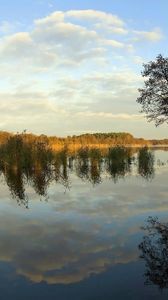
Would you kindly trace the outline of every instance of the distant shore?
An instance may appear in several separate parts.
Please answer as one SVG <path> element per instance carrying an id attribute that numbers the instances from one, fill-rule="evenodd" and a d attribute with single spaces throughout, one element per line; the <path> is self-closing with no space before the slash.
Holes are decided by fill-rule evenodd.
<path id="1" fill-rule="evenodd" d="M 64 137 L 48 136 L 43 134 L 37 135 L 30 133 L 25 132 L 16 134 L 4 131 L 0 131 L 0 145 L 6 143 L 9 138 L 13 136 L 21 136 L 24 141 L 30 143 L 41 143 L 49 147 L 54 151 L 59 151 L 65 148 L 71 151 L 76 151 L 82 148 L 93 148 L 106 149 L 117 146 L 117 145 L 127 147 L 133 148 L 137 148 L 146 146 L 152 148 L 168 148 L 168 138 L 162 139 L 151 139 L 147 140 L 143 138 L 136 138 L 131 134 L 126 132 L 122 132 L 116 133 L 117 132 L 103 133 L 99 133 L 76 135 Z"/>

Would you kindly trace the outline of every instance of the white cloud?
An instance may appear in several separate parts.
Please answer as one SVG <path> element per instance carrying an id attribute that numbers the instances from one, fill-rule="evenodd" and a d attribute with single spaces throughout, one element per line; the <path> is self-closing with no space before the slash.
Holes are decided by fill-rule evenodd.
<path id="1" fill-rule="evenodd" d="M 123 27 L 117 27 L 113 25 L 110 25 L 104 22 L 105 23 L 97 23 L 93 26 L 97 29 L 95 30 L 100 30 L 101 32 L 103 31 L 109 34 L 123 35 L 127 35 L 129 31 L 127 31 L 129 30 Z"/>
<path id="2" fill-rule="evenodd" d="M 133 32 L 135 35 L 134 41 L 137 41 L 146 40 L 150 42 L 156 42 L 160 41 L 163 37 L 163 34 L 160 28 L 157 28 L 151 31 L 140 31 L 134 30 Z"/>
<path id="3" fill-rule="evenodd" d="M 115 50 L 117 48 L 129 51 L 133 46 L 121 40 L 106 36 L 110 27 L 112 33 L 114 32 L 120 36 L 120 35 L 126 32 L 123 21 L 116 16 L 102 12 L 91 10 L 84 10 L 82 11 L 69 11 L 65 12 L 57 11 L 44 18 L 38 19 L 34 21 L 34 28 L 29 32 L 21 32 L 1 38 L 0 43 L 0 62 L 5 61 L 10 58 L 14 61 L 27 61 L 27 65 L 26 68 L 31 66 L 35 67 L 40 65 L 45 68 L 48 62 L 48 67 L 68 65 L 67 63 L 73 66 L 78 66 L 80 63 L 99 58 L 100 62 L 106 59 L 105 50 L 109 51 L 108 46 Z M 104 27 L 103 32 L 100 33 L 96 28 L 97 22 L 105 24 L 108 28 L 108 29 Z M 88 19 L 93 22 L 91 24 L 88 28 L 87 23 L 85 25 L 80 22 Z M 104 51 L 94 53 L 95 49 L 101 49 Z"/>
<path id="4" fill-rule="evenodd" d="M 57 11 L 53 13 L 46 17 L 35 20 L 34 23 L 36 25 L 54 24 L 57 22 L 63 22 L 64 20 L 64 12 L 60 11 Z"/>
<path id="5" fill-rule="evenodd" d="M 73 19 L 75 18 L 79 20 L 91 21 L 94 22 L 101 21 L 102 23 L 106 23 L 110 25 L 121 26 L 119 27 L 124 26 L 124 21 L 117 16 L 115 15 L 109 14 L 111 13 L 106 13 L 101 11 L 91 10 L 72 10 L 65 13 L 66 18 L 67 17 L 72 17 Z"/>
<path id="6" fill-rule="evenodd" d="M 124 44 L 115 40 L 114 40 L 108 39 L 110 40 L 102 40 L 101 43 L 108 46 L 111 46 L 115 48 L 124 48 Z"/>
<path id="7" fill-rule="evenodd" d="M 60 130 L 66 132 L 70 128 L 80 128 L 79 115 L 81 116 L 82 130 L 86 130 L 85 117 L 86 114 L 89 126 L 93 116 L 96 124 L 101 120 L 104 132 L 106 129 L 106 122 L 112 120 L 120 120 L 129 122 L 138 120 L 137 90 L 142 85 L 142 79 L 133 69 L 145 60 L 137 51 L 137 41 L 146 40 L 150 42 L 159 41 L 162 36 L 161 30 L 157 29 L 150 31 L 137 31 L 132 28 L 119 17 L 109 13 L 93 10 L 72 10 L 70 11 L 57 11 L 43 18 L 35 20 L 30 31 L 19 31 L 13 34 L 2 34 L 0 40 L 0 73 L 1 79 L 0 84 L 1 90 L 0 99 L 3 109 L 0 113 L 2 126 L 11 128 L 12 124 L 22 124 L 24 115 L 27 123 L 32 129 L 43 128 L 44 122 L 39 122 L 40 117 L 48 123 L 46 130 L 50 132 L 61 127 L 58 121 L 54 122 L 55 118 L 62 122 L 65 118 L 65 111 L 67 119 Z M 7 32 L 9 24 L 5 23 L 1 25 L 1 29 Z M 5 107 L 4 100 L 8 102 L 9 110 Z M 69 121 L 70 115 L 74 122 Z M 37 82 L 31 85 L 30 82 Z"/>
<path id="8" fill-rule="evenodd" d="M 132 114 L 124 113 L 116 114 L 105 112 L 93 112 L 87 111 L 85 112 L 78 112 L 77 115 L 79 116 L 93 118 L 91 117 L 104 118 L 104 119 L 107 118 L 121 120 L 138 120 L 143 118 L 143 116 L 138 114 Z"/>
<path id="9" fill-rule="evenodd" d="M 31 50 L 33 46 L 33 42 L 28 32 L 20 32 L 9 36 L 8 36 L 0 40 L 0 56 L 7 58 L 12 57 L 12 59 L 16 58 L 17 59 L 21 59 L 21 57 L 24 57 L 28 55 L 31 55 L 32 51 Z"/>

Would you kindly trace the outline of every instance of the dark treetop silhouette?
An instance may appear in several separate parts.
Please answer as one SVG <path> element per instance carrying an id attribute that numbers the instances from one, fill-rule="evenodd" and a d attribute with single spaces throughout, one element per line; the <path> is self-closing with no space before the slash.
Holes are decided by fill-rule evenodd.
<path id="1" fill-rule="evenodd" d="M 148 121 L 154 121 L 156 126 L 157 126 L 165 122 L 168 123 L 168 58 L 164 58 L 161 54 L 156 57 L 156 61 L 151 61 L 148 63 L 143 65 L 144 69 L 142 73 L 142 76 L 147 78 L 144 83 L 144 88 L 139 89 L 140 95 L 136 101 L 142 105 L 142 110 L 146 115 Z"/>

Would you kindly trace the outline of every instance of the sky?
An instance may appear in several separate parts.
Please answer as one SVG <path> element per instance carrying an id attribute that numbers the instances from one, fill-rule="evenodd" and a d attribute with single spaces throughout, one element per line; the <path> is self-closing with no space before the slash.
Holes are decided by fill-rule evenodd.
<path id="1" fill-rule="evenodd" d="M 44 0 L 0 0 L 0 114 L 0 130 L 16 132 L 26 130 L 32 133 L 62 136 L 86 133 L 101 132 L 131 132 L 135 137 L 156 138 L 162 138 L 167 137 L 167 125 L 165 124 L 156 128 L 154 123 L 147 122 L 146 118 L 140 113 L 141 107 L 136 101 L 139 94 L 137 89 L 143 87 L 143 79 L 140 73 L 143 69 L 142 64 L 153 60 L 160 53 L 167 57 L 168 41 L 168 23 L 167 18 L 168 4 L 167 0 L 156 1 L 152 0 L 145 1 L 121 0 Z"/>

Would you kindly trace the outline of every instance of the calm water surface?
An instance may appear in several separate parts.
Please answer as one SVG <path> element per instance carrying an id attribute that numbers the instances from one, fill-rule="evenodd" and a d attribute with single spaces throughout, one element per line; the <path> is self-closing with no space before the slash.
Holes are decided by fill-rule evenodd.
<path id="1" fill-rule="evenodd" d="M 136 161 L 132 166 L 132 171 L 113 179 L 105 170 L 100 174 L 88 176 L 87 172 L 75 172 L 72 166 L 68 169 L 68 173 L 56 182 L 52 180 L 46 190 L 40 193 L 39 182 L 35 186 L 30 182 L 26 183 L 25 187 L 21 187 L 15 178 L 11 184 L 11 179 L 1 175 L 0 192 L 0 299 L 25 299 L 91 300 L 116 299 L 168 299 L 168 243 L 165 237 L 161 243 L 162 232 L 156 228 L 156 234 L 151 235 L 147 230 L 142 229 L 142 226 L 146 226 L 148 217 L 153 217 L 157 216 L 161 227 L 163 222 L 168 222 L 168 151 L 155 151 L 155 165 L 150 176 L 142 176 L 138 174 Z"/>

